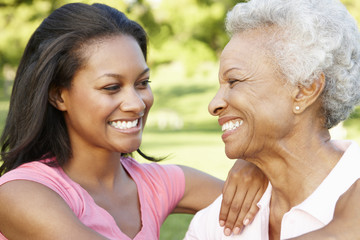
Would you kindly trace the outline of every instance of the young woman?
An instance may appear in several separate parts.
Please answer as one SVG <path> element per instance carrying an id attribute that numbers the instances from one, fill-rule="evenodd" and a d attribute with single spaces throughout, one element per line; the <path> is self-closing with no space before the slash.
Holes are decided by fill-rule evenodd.
<path id="1" fill-rule="evenodd" d="M 14 83 L 6 125 L 1 138 L 1 156 L 3 163 L 0 169 L 0 226 L 0 239 L 158 239 L 161 224 L 171 212 L 193 213 L 211 203 L 220 193 L 223 185 L 221 181 L 193 169 L 182 166 L 150 164 L 138 164 L 129 154 L 139 149 L 146 119 L 153 102 L 153 97 L 149 84 L 150 71 L 146 63 L 147 39 L 143 29 L 120 12 L 108 6 L 99 4 L 89 5 L 76 3 L 63 6 L 46 18 L 30 39 L 20 63 Z M 244 202 L 242 211 L 230 212 L 228 219 L 224 213 L 221 221 L 229 220 L 228 229 L 234 226 L 242 227 L 242 219 L 252 219 L 256 211 L 256 206 L 249 203 L 258 201 L 266 186 L 263 176 L 255 167 L 247 166 L 237 173 L 244 177 L 248 171 L 253 171 L 252 186 L 248 191 L 249 182 L 239 186 L 236 200 L 228 199 L 224 212 L 228 211 L 230 203 L 237 210 Z"/>

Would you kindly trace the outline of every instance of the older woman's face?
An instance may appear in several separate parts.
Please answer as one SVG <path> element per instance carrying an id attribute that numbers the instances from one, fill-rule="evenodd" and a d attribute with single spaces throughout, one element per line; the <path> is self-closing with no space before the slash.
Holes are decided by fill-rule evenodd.
<path id="1" fill-rule="evenodd" d="M 245 158 L 254 157 L 260 152 L 266 149 L 267 146 L 271 146 L 274 142 L 287 137 L 291 132 L 293 123 L 292 102 L 290 87 L 285 85 L 280 74 L 277 73 L 276 68 L 271 59 L 267 56 L 262 44 L 266 39 L 265 35 L 257 30 L 253 30 L 248 32 L 233 36 L 223 51 L 220 60 L 219 81 L 220 87 L 216 95 L 209 105 L 209 111 L 211 114 L 219 117 L 218 121 L 222 127 L 223 133 L 222 138 L 225 144 L 225 149 L 226 153 L 229 158 Z"/>

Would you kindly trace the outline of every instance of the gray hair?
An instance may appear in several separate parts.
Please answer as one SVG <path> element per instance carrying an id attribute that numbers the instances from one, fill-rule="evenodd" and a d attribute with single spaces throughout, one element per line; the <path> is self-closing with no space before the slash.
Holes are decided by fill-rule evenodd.
<path id="1" fill-rule="evenodd" d="M 228 13 L 226 21 L 227 32 L 232 35 L 248 30 L 276 26 L 280 31 L 269 36 L 270 50 L 276 61 L 280 70 L 290 84 L 308 86 L 323 72 L 327 81 L 322 97 L 322 101 L 326 127 L 330 128 L 347 118 L 354 108 L 360 101 L 360 34 L 356 22 L 341 3 L 337 0 L 252 0 L 246 3 L 239 3 Z"/>

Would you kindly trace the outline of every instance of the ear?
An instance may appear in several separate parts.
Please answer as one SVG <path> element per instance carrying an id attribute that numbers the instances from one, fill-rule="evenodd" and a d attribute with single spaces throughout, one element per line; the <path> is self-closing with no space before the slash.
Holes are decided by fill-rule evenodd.
<path id="1" fill-rule="evenodd" d="M 49 95 L 48 100 L 50 103 L 52 105 L 57 109 L 61 111 L 65 111 L 67 110 L 65 102 L 63 99 L 63 97 L 64 89 L 56 88 L 51 88 L 49 92 Z"/>
<path id="2" fill-rule="evenodd" d="M 315 102 L 318 100 L 325 86 L 325 77 L 324 73 L 321 73 L 319 77 L 315 79 L 311 85 L 307 87 L 301 86 L 299 86 L 294 90 L 293 95 L 294 102 L 293 111 L 296 115 L 304 111 Z"/>

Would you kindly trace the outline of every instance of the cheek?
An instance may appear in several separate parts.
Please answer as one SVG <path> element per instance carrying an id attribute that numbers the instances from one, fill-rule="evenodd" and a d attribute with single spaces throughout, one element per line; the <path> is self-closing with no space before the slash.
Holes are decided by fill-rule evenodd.
<path id="1" fill-rule="evenodd" d="M 147 118 L 148 114 L 153 104 L 154 100 L 153 95 L 150 89 L 149 91 L 148 91 L 141 96 L 144 103 L 145 103 L 146 107 L 143 120 L 144 122 L 144 126 L 143 126 L 144 128 Z"/>
<path id="2" fill-rule="evenodd" d="M 142 94 L 142 98 L 146 106 L 147 110 L 148 111 L 149 111 L 153 104 L 154 100 L 154 98 L 151 90 L 150 89 L 148 90 L 144 93 Z"/>
<path id="3" fill-rule="evenodd" d="M 235 109 L 247 115 L 252 115 L 256 113 L 259 106 L 259 101 L 258 97 L 253 95 L 252 93 L 247 90 L 240 91 L 239 89 L 232 89 L 228 92 L 226 101 Z"/>

